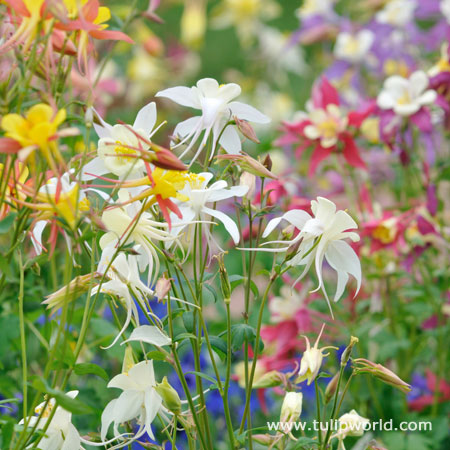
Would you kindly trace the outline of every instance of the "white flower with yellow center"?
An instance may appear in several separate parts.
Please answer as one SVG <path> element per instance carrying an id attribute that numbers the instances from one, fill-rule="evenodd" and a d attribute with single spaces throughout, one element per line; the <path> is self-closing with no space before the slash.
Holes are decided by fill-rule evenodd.
<path id="1" fill-rule="evenodd" d="M 123 391 L 119 397 L 108 403 L 103 412 L 101 420 L 101 440 L 105 440 L 110 425 L 113 424 L 114 435 L 117 439 L 120 435 L 118 429 L 119 425 L 136 419 L 139 426 L 139 429 L 133 437 L 123 443 L 122 447 L 129 444 L 133 441 L 138 439 L 146 433 L 153 439 L 155 439 L 151 425 L 157 414 L 165 410 L 162 405 L 162 399 L 155 389 L 156 383 L 152 360 L 147 360 L 132 366 L 128 371 L 115 376 L 108 384 L 108 388 L 117 388 Z"/>
<path id="2" fill-rule="evenodd" d="M 334 104 L 328 104 L 326 109 L 310 109 L 308 114 L 302 113 L 301 117 L 312 122 L 304 128 L 304 133 L 307 138 L 313 140 L 320 139 L 320 145 L 324 148 L 330 148 L 337 144 L 339 138 L 339 134 L 345 130 L 348 124 L 348 119 L 346 115 L 344 115 L 338 106 Z"/>
<path id="3" fill-rule="evenodd" d="M 152 280 L 152 275 L 157 276 L 159 272 L 159 261 L 155 246 L 155 241 L 171 242 L 176 239 L 167 232 L 168 224 L 159 222 L 154 220 L 152 214 L 143 210 L 144 206 L 141 202 L 137 201 L 129 203 L 131 199 L 131 195 L 125 188 L 118 191 L 118 201 L 122 206 L 114 206 L 106 208 L 102 215 L 102 221 L 108 232 L 100 238 L 100 245 L 103 250 L 108 246 L 118 247 L 120 245 L 135 244 L 140 246 L 139 251 L 143 251 L 142 259 L 148 267 L 148 281 Z"/>
<path id="4" fill-rule="evenodd" d="M 198 81 L 196 86 L 190 87 L 174 87 L 158 92 L 155 96 L 167 98 L 181 105 L 201 110 L 201 116 L 193 117 L 182 122 L 177 125 L 173 134 L 182 140 L 171 148 L 190 142 L 180 157 L 188 153 L 199 139 L 200 135 L 204 132 L 202 141 L 192 161 L 196 159 L 206 144 L 210 135 L 212 134 L 212 149 L 214 150 L 218 142 L 229 154 L 238 154 L 241 150 L 241 141 L 235 126 L 227 123 L 236 116 L 240 119 L 258 123 L 268 123 L 270 119 L 254 108 L 246 104 L 232 100 L 241 94 L 241 89 L 239 85 L 232 83 L 221 85 L 215 80 L 210 78 L 206 78 Z M 211 159 L 214 151 L 210 155 Z"/>
<path id="5" fill-rule="evenodd" d="M 97 152 L 98 156 L 84 166 L 83 171 L 83 180 L 89 180 L 93 179 L 97 176 L 112 173 L 122 179 L 128 177 L 135 178 L 141 176 L 145 171 L 145 163 L 141 156 L 144 151 L 148 150 L 148 146 L 146 143 L 157 130 L 153 130 L 157 119 L 156 106 L 153 101 L 140 110 L 133 125 L 128 125 L 118 124 L 111 126 L 101 119 L 101 126 L 94 123 L 94 127 L 99 137 Z"/>
<path id="6" fill-rule="evenodd" d="M 196 174 L 191 173 L 187 175 L 187 180 L 184 188 L 179 191 L 179 195 L 184 198 L 184 201 L 178 203 L 182 218 L 178 218 L 175 214 L 171 214 L 173 233 L 176 235 L 180 234 L 189 223 L 195 221 L 208 221 L 210 216 L 223 223 L 225 228 L 232 238 L 236 245 L 240 239 L 239 231 L 236 224 L 229 216 L 222 212 L 212 208 L 206 205 L 236 197 L 243 197 L 247 192 L 249 187 L 245 185 L 228 187 L 227 182 L 223 180 L 219 180 L 208 187 L 208 184 L 214 175 L 205 171 L 204 173 Z M 209 241 L 215 241 L 209 230 L 209 226 L 205 226 L 202 230 Z M 191 229 L 189 235 L 193 232 L 193 228 L 190 224 Z"/>
<path id="7" fill-rule="evenodd" d="M 362 62 L 367 55 L 374 41 L 375 37 L 373 32 L 369 30 L 362 30 L 357 33 L 353 34 L 346 32 L 341 32 L 337 37 L 334 49 L 334 55 L 339 59 L 353 63 L 357 63 Z"/>
<path id="8" fill-rule="evenodd" d="M 57 406 L 53 416 L 43 437 L 38 444 L 38 448 L 42 450 L 82 450 L 80 436 L 77 430 L 71 422 L 71 413 L 60 406 Z M 47 422 L 50 415 L 55 407 L 55 399 L 51 398 L 48 402 L 44 402 L 36 407 L 35 412 L 37 415 L 27 418 L 27 424 L 30 428 L 35 426 L 40 430 L 47 426 Z M 69 391 L 66 395 L 73 399 L 78 395 L 78 391 Z M 39 421 L 38 420 L 38 415 L 43 414 Z M 24 425 L 24 420 L 20 420 L 20 424 Z M 32 443 L 27 449 L 33 447 Z"/>
<path id="9" fill-rule="evenodd" d="M 414 19 L 414 12 L 417 6 L 416 0 L 389 0 L 381 11 L 377 12 L 375 16 L 376 19 L 379 23 L 388 24 L 395 27 L 403 28 Z"/>
<path id="10" fill-rule="evenodd" d="M 382 90 L 378 96 L 377 100 L 377 104 L 381 109 L 388 110 L 393 110 L 397 115 L 406 117 L 415 114 L 424 106 L 429 105 L 435 102 L 437 95 L 434 90 L 428 89 L 429 83 L 429 79 L 425 72 L 421 71 L 416 71 L 407 78 L 397 75 L 392 76 L 385 80 Z"/>
<path id="11" fill-rule="evenodd" d="M 285 247 L 265 250 L 273 252 L 286 251 L 296 245 L 298 246 L 293 257 L 286 263 L 291 266 L 306 266 L 297 281 L 303 278 L 314 262 L 319 284 L 315 291 L 321 288 L 331 308 L 322 278 L 322 268 L 324 257 L 337 274 L 337 286 L 334 301 L 338 301 L 343 294 L 350 274 L 357 280 L 357 289 L 355 296 L 361 287 L 361 267 L 358 257 L 349 244 L 343 240 L 347 238 L 355 242 L 360 240 L 358 233 L 347 231 L 358 227 L 356 223 L 345 210 L 336 211 L 336 205 L 323 197 L 319 197 L 311 202 L 311 207 L 314 217 L 310 216 L 305 210 L 290 210 L 282 216 L 271 220 L 263 233 L 263 237 L 267 237 L 279 224 L 283 220 L 287 221 L 300 231 L 296 237 L 289 241 L 272 241 L 265 244 L 278 243 L 289 244 Z"/>

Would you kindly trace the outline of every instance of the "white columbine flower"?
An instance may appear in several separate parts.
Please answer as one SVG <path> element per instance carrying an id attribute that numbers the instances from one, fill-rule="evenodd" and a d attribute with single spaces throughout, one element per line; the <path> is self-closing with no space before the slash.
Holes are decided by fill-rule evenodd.
<path id="1" fill-rule="evenodd" d="M 54 415 L 49 424 L 44 436 L 38 444 L 39 449 L 44 450 L 78 450 L 82 449 L 81 445 L 80 436 L 77 430 L 71 422 L 71 413 L 57 405 Z M 48 403 L 44 402 L 37 406 L 35 409 L 36 414 L 43 414 L 38 423 L 38 416 L 28 417 L 28 426 L 33 428 L 37 422 L 37 429 L 42 429 L 47 423 L 48 418 L 55 407 L 55 399 L 51 398 Z M 78 391 L 69 391 L 66 395 L 74 399 L 78 394 Z M 24 420 L 20 420 L 20 424 L 24 424 Z M 46 409 L 42 412 L 44 407 Z M 30 449 L 33 445 L 28 447 Z"/>
<path id="2" fill-rule="evenodd" d="M 380 23 L 387 24 L 396 27 L 402 28 L 412 21 L 414 17 L 414 11 L 417 6 L 416 0 L 390 0 L 384 7 L 384 8 L 375 15 L 376 20 Z"/>
<path id="3" fill-rule="evenodd" d="M 254 108 L 246 104 L 232 100 L 240 95 L 241 89 L 239 85 L 232 83 L 221 85 L 215 80 L 210 78 L 205 78 L 198 81 L 197 85 L 190 88 L 180 86 L 166 89 L 157 93 L 156 97 L 165 97 L 181 105 L 200 110 L 202 115 L 190 118 L 178 124 L 174 131 L 174 135 L 180 137 L 181 141 L 178 145 L 189 142 L 181 156 L 185 155 L 195 144 L 204 130 L 204 135 L 198 150 L 192 160 L 194 161 L 205 145 L 210 135 L 212 134 L 212 148 L 215 149 L 217 142 L 224 148 L 227 153 L 236 154 L 241 151 L 241 141 L 235 126 L 226 124 L 236 116 L 240 119 L 258 123 L 268 123 L 270 119 Z"/>
<path id="4" fill-rule="evenodd" d="M 128 445 L 132 441 L 137 439 L 146 433 L 154 440 L 154 436 L 151 426 L 154 419 L 158 413 L 163 411 L 162 404 L 162 399 L 155 389 L 156 383 L 152 360 L 147 360 L 139 363 L 131 367 L 128 372 L 122 373 L 116 376 L 109 382 L 108 387 L 121 389 L 123 391 L 119 397 L 108 403 L 103 412 L 101 420 L 101 440 L 105 440 L 110 425 L 114 423 L 114 436 L 119 438 L 120 434 L 118 429 L 119 425 L 136 419 L 139 425 L 139 429 L 131 440 L 125 441 L 122 446 Z"/>
<path id="5" fill-rule="evenodd" d="M 357 33 L 353 34 L 346 32 L 341 32 L 337 37 L 334 49 L 334 55 L 339 59 L 353 63 L 358 63 L 364 60 L 372 45 L 375 37 L 373 32 L 369 30 L 362 30 Z"/>
<path id="6" fill-rule="evenodd" d="M 171 214 L 171 218 L 173 229 L 173 233 L 177 235 L 186 227 L 188 223 L 198 220 L 207 221 L 210 215 L 224 224 L 225 228 L 232 238 L 236 245 L 240 239 L 239 231 L 236 224 L 229 216 L 222 212 L 207 206 L 209 204 L 235 197 L 243 197 L 247 192 L 249 187 L 244 185 L 228 187 L 227 182 L 223 180 L 219 180 L 208 187 L 208 184 L 214 175 L 208 172 L 198 174 L 188 173 L 185 187 L 178 193 L 186 200 L 178 203 L 182 218 L 178 218 L 175 214 Z M 209 225 L 205 225 L 203 229 L 205 235 L 208 240 L 214 240 L 209 230 Z"/>
<path id="7" fill-rule="evenodd" d="M 398 75 L 392 76 L 385 80 L 383 88 L 377 99 L 377 105 L 382 109 L 388 110 L 391 109 L 398 115 L 407 117 L 412 115 L 419 111 L 423 106 L 431 104 L 436 100 L 437 95 L 435 91 L 428 89 L 429 81 L 428 77 L 424 71 L 415 71 L 408 79 Z"/>
<path id="8" fill-rule="evenodd" d="M 120 253 L 112 260 L 117 249 L 113 245 L 109 245 L 103 251 L 97 272 L 101 274 L 106 273 L 109 280 L 92 289 L 92 296 L 98 292 L 114 295 L 118 297 L 128 313 L 123 327 L 110 345 L 106 349 L 114 345 L 126 329 L 131 321 L 132 316 L 135 320 L 138 327 L 139 325 L 139 315 L 137 307 L 133 297 L 135 298 L 143 310 L 147 310 L 145 298 L 154 298 L 154 291 L 145 285 L 140 278 L 139 261 L 141 266 L 146 266 L 142 256 Z"/>
<path id="9" fill-rule="evenodd" d="M 314 217 L 310 216 L 305 210 L 290 210 L 282 216 L 271 220 L 263 233 L 263 237 L 268 236 L 282 220 L 286 220 L 301 232 L 293 239 L 286 242 L 289 247 L 266 250 L 275 252 L 286 251 L 294 244 L 299 244 L 295 254 L 287 263 L 292 266 L 306 266 L 297 281 L 302 279 L 313 263 L 319 280 L 319 284 L 316 290 L 321 288 L 328 302 L 328 297 L 324 287 L 322 276 L 322 268 L 324 257 L 337 274 L 337 288 L 333 301 L 338 301 L 343 293 L 350 274 L 356 279 L 358 293 L 361 283 L 361 266 L 357 255 L 351 247 L 344 239 L 348 238 L 355 242 L 359 240 L 359 234 L 347 230 L 358 228 L 355 222 L 344 210 L 336 211 L 336 205 L 332 202 L 319 196 L 316 200 L 311 201 L 311 207 Z M 276 243 L 281 243 L 285 241 L 273 241 L 265 244 Z"/>
<path id="10" fill-rule="evenodd" d="M 145 144 L 158 129 L 153 130 L 157 119 L 156 106 L 153 101 L 140 110 L 137 115 L 134 124 L 130 126 L 119 124 L 112 126 L 107 123 L 100 118 L 101 125 L 94 123 L 94 127 L 99 137 L 97 152 L 98 156 L 84 166 L 83 171 L 83 180 L 91 180 L 96 176 L 111 173 L 121 178 L 129 177 L 133 178 L 141 176 L 145 171 L 145 164 L 144 160 L 140 158 L 142 151 L 148 150 L 148 145 Z M 142 139 L 137 137 L 142 135 Z"/>
<path id="11" fill-rule="evenodd" d="M 153 216 L 148 212 L 143 210 L 143 205 L 138 200 L 130 203 L 131 195 L 125 188 L 118 191 L 119 203 L 123 206 L 113 206 L 105 209 L 102 215 L 102 220 L 108 232 L 100 238 L 100 245 L 103 250 L 108 246 L 117 246 L 119 243 L 124 245 L 133 243 L 139 245 L 142 250 L 145 257 L 145 265 L 148 265 L 148 281 L 151 281 L 153 273 L 156 277 L 159 272 L 159 261 L 154 241 L 160 241 L 167 242 L 176 239 L 167 232 L 168 224 L 153 220 Z M 140 269 L 143 270 L 142 263 Z"/>

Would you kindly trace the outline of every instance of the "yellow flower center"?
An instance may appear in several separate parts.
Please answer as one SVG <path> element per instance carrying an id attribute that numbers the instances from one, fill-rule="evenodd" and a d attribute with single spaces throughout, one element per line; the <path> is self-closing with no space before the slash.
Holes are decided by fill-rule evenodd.
<path id="1" fill-rule="evenodd" d="M 335 137 L 338 133 L 339 128 L 340 128 L 339 124 L 334 118 L 330 117 L 324 121 L 316 125 L 319 130 L 321 136 L 327 139 Z"/>
<path id="2" fill-rule="evenodd" d="M 397 100 L 397 102 L 399 105 L 403 105 L 411 103 L 411 97 L 408 91 L 404 91 L 403 95 Z"/>
<path id="3" fill-rule="evenodd" d="M 138 155 L 138 151 L 131 149 L 127 147 L 120 141 L 116 141 L 117 146 L 114 147 L 114 152 L 117 156 L 118 160 L 119 163 L 124 164 L 131 161 L 135 160 L 137 155 Z M 131 155 L 129 156 L 126 155 Z"/>
<path id="4" fill-rule="evenodd" d="M 387 222 L 389 221 L 384 221 L 378 225 L 375 229 L 372 234 L 374 238 L 378 240 L 384 244 L 388 244 L 393 242 L 396 234 L 396 230 L 394 224 Z"/>

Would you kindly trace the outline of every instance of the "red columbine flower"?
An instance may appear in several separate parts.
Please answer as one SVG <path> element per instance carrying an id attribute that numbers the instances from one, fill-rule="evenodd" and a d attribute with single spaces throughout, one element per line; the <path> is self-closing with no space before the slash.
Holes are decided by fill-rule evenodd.
<path id="1" fill-rule="evenodd" d="M 285 123 L 284 128 L 286 132 L 278 141 L 278 145 L 285 145 L 300 142 L 296 149 L 297 154 L 310 147 L 314 147 L 310 160 L 309 175 L 313 175 L 320 162 L 334 152 L 341 152 L 348 164 L 354 167 L 365 168 L 366 166 L 360 155 L 354 138 L 363 121 L 372 111 L 374 107 L 372 104 L 360 113 L 355 111 L 348 113 L 342 110 L 337 91 L 326 78 L 322 77 L 320 81 L 313 87 L 311 101 L 306 105 L 307 112 L 300 112 L 298 121 L 291 123 Z"/>

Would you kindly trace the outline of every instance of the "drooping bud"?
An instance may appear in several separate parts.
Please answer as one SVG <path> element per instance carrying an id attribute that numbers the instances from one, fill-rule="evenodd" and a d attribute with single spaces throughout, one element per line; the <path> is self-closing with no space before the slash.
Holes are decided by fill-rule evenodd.
<path id="1" fill-rule="evenodd" d="M 264 388 L 268 388 L 278 386 L 284 381 L 285 375 L 275 370 L 266 373 L 259 378 L 252 384 L 253 388 L 257 389 Z"/>
<path id="2" fill-rule="evenodd" d="M 171 288 L 171 279 L 167 278 L 165 274 L 157 280 L 155 288 L 155 293 L 157 297 L 159 302 L 163 301 L 165 299 Z"/>
<path id="3" fill-rule="evenodd" d="M 271 171 L 272 167 L 272 161 L 270 155 L 268 154 L 265 158 L 263 162 L 264 167 L 268 170 Z"/>
<path id="4" fill-rule="evenodd" d="M 277 179 L 277 176 L 268 170 L 265 165 L 245 153 L 240 154 L 227 154 L 219 155 L 215 157 L 218 160 L 226 160 L 235 162 L 242 170 L 246 171 L 262 178 L 268 178 Z"/>
<path id="5" fill-rule="evenodd" d="M 155 388 L 156 392 L 160 395 L 163 400 L 163 403 L 165 407 L 176 415 L 181 412 L 181 401 L 177 392 L 169 383 L 165 375 L 161 383 L 156 384 Z"/>
<path id="6" fill-rule="evenodd" d="M 402 391 L 402 392 L 407 393 L 411 391 L 411 386 L 404 381 L 393 372 L 382 365 L 373 362 L 362 358 L 358 358 L 353 361 L 355 373 L 368 373 L 374 376 L 379 379 L 385 383 L 390 385 Z"/>
<path id="7" fill-rule="evenodd" d="M 254 142 L 258 144 L 260 143 L 252 126 L 245 120 L 240 119 L 236 116 L 233 117 L 233 118 L 238 128 L 245 137 Z"/>
<path id="8" fill-rule="evenodd" d="M 280 422 L 289 422 L 296 421 L 300 417 L 302 410 L 302 404 L 303 396 L 301 392 L 287 392 L 284 398 L 281 409 L 280 418 Z"/>
<path id="9" fill-rule="evenodd" d="M 96 272 L 93 277 L 92 273 L 80 276 L 75 277 L 69 284 L 63 287 L 57 291 L 47 296 L 46 299 L 41 303 L 47 305 L 47 309 L 52 309 L 51 314 L 63 306 L 66 302 L 70 302 L 78 298 L 79 296 L 88 291 L 92 280 L 95 280 L 98 274 Z"/>
<path id="10" fill-rule="evenodd" d="M 339 372 L 335 374 L 335 375 L 328 384 L 325 390 L 325 404 L 328 404 L 330 400 L 334 397 L 337 388 L 339 377 Z"/>
<path id="11" fill-rule="evenodd" d="M 240 179 L 240 186 L 247 186 L 248 190 L 245 196 L 247 199 L 252 200 L 255 194 L 256 177 L 255 175 L 250 173 L 251 172 L 244 171 L 241 176 Z"/>
<path id="12" fill-rule="evenodd" d="M 347 346 L 341 356 L 341 365 L 345 366 L 349 360 L 352 352 L 352 350 L 355 344 L 359 342 L 359 340 L 357 337 L 351 336 L 349 345 Z"/>

